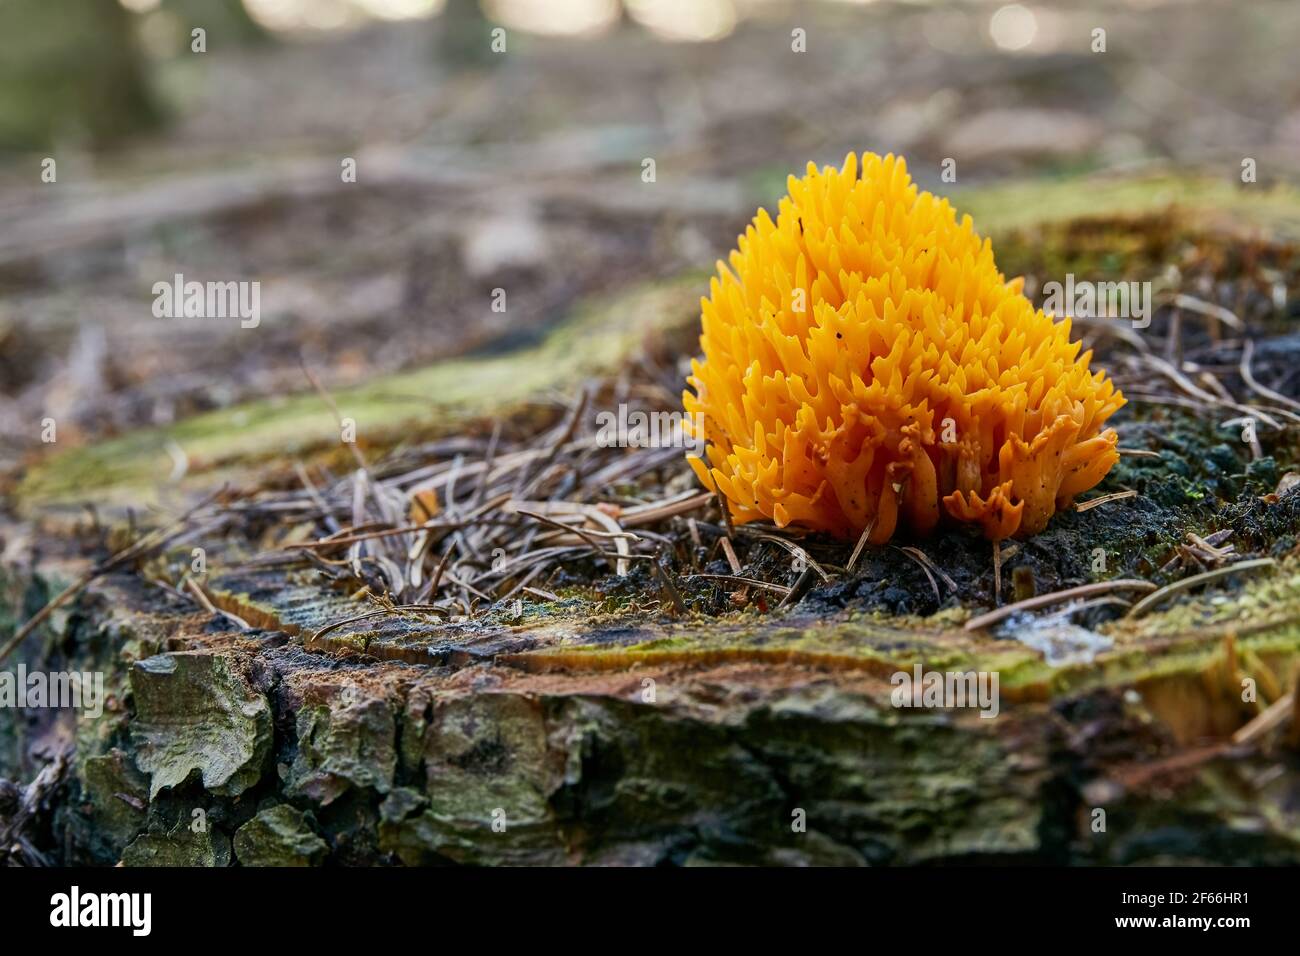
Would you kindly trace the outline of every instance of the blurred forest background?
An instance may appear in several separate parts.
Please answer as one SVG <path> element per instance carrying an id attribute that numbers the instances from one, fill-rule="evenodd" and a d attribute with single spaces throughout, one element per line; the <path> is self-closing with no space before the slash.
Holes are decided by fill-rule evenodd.
<path id="1" fill-rule="evenodd" d="M 1292 177 L 1300 163 L 1300 76 L 1294 68 L 1300 5 L 1286 0 L 1132 0 L 945 3 L 825 0 L 129 0 L 0 0 L 0 469 L 37 447 L 42 416 L 58 418 L 60 442 L 83 442 L 246 400 L 304 390 L 303 360 L 333 388 L 460 354 L 528 341 L 586 297 L 628 283 L 710 268 L 759 204 L 780 195 L 787 172 L 864 148 L 905 153 L 920 184 L 949 193 L 1000 179 L 1172 166 L 1235 179 L 1243 155 L 1257 159 L 1261 182 Z M 229 323 L 161 323 L 151 314 L 151 284 L 179 272 L 197 280 L 261 280 L 264 321 L 256 334 Z M 509 316 L 489 310 L 490 289 L 510 286 Z M 939 182 L 943 158 L 957 159 L 957 186 Z M 357 160 L 357 183 L 341 182 L 342 159 Z M 491 51 L 493 27 L 506 28 L 506 52 Z M 643 159 L 656 160 L 656 183 L 642 182 Z M 45 157 L 56 160 L 57 181 L 42 181 Z M 1106 52 L 1093 52 L 1097 27 L 1106 30 Z M 806 53 L 793 52 L 795 30 L 805 31 Z"/>

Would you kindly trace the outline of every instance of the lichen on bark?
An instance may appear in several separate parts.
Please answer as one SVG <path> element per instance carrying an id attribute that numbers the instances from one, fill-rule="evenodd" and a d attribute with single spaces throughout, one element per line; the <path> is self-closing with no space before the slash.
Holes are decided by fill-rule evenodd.
<path id="1" fill-rule="evenodd" d="M 237 796 L 259 780 L 271 748 L 271 715 L 265 697 L 253 689 L 228 658 L 204 652 L 181 652 L 155 656 L 139 662 L 131 669 L 131 686 L 137 714 L 130 728 L 138 767 L 150 776 L 150 798 L 155 798 L 163 788 L 179 786 L 197 772 L 205 788 L 218 795 Z"/>

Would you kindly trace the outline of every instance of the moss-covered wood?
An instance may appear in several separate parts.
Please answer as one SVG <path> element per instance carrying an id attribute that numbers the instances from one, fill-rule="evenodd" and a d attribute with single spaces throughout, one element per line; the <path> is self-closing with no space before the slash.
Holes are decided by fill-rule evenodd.
<path id="1" fill-rule="evenodd" d="M 77 860 L 104 863 L 409 863 L 909 863 L 1001 858 L 1050 862 L 1295 861 L 1300 850 L 1294 773 L 1266 773 L 1283 755 L 1230 751 L 1191 764 L 1178 759 L 1204 740 L 1224 738 L 1291 686 L 1291 670 L 1300 656 L 1300 623 L 1294 615 L 1300 571 L 1293 563 L 1248 584 L 1226 609 L 1220 595 L 1207 595 L 1141 621 L 1102 630 L 1116 645 L 1093 663 L 1051 670 L 1014 640 L 962 631 L 957 623 L 884 621 L 850 614 L 833 621 L 805 614 L 725 628 L 692 621 L 670 629 L 626 620 L 574 626 L 567 635 L 520 632 L 512 653 L 480 657 L 464 634 L 422 634 L 440 664 L 415 664 L 344 651 L 313 653 L 279 629 L 241 631 L 125 574 L 94 584 L 58 645 L 87 652 L 99 643 L 117 706 L 76 728 L 76 774 L 55 824 Z M 998 671 L 1003 679 L 1000 715 L 894 708 L 890 675 L 918 664 L 926 669 Z M 1242 678 L 1258 681 L 1259 705 L 1241 704 Z M 1091 830 L 1094 808 L 1106 810 L 1106 831 Z M 802 809 L 807 832 L 790 828 Z"/>
<path id="2" fill-rule="evenodd" d="M 250 567 L 256 535 L 209 542 L 206 573 L 195 578 L 205 603 L 171 588 L 191 559 L 183 547 L 134 570 L 101 577 L 34 632 L 6 664 L 102 670 L 110 698 L 98 719 L 0 709 L 0 777 L 29 781 L 52 746 L 73 746 L 72 769 L 32 841 L 63 862 L 204 865 L 522 863 L 924 863 L 988 860 L 1094 864 L 1300 862 L 1300 790 L 1293 716 L 1234 740 L 1295 696 L 1300 647 L 1300 494 L 1278 491 L 1300 458 L 1290 433 L 1268 436 L 1262 457 L 1194 413 L 1134 411 L 1120 441 L 1149 453 L 1124 459 L 1098 493 L 1136 488 L 1141 494 L 1059 517 L 1043 536 L 1006 550 L 1001 599 L 1134 575 L 1165 585 L 1180 575 L 1164 568 L 1191 534 L 1228 532 L 1241 553 L 1272 557 L 1276 563 L 1179 594 L 1150 613 L 1053 633 L 1017 620 L 974 631 L 964 623 L 994 602 L 994 568 L 986 541 L 950 531 L 921 545 L 949 579 L 932 585 L 914 560 L 893 547 L 865 551 L 853 573 L 835 572 L 787 610 L 755 600 L 734 608 L 724 587 L 679 574 L 685 613 L 672 613 L 645 566 L 616 581 L 594 564 L 551 585 L 558 599 L 490 607 L 459 624 L 401 612 L 336 626 L 364 609 L 347 590 L 328 588 L 306 560 Z M 72 506 L 92 488 L 102 507 L 185 501 L 232 477 L 248 488 L 283 480 L 286 454 L 340 464 L 334 417 L 317 397 L 235 408 L 36 461 L 16 490 L 26 525 L 12 525 L 0 580 L 0 638 L 86 568 L 101 530 Z M 504 356 L 465 359 L 334 395 L 342 413 L 355 416 L 370 455 L 501 417 L 532 416 L 529 397 L 619 364 L 654 331 L 690 330 L 699 279 L 602 299 L 537 346 Z M 1230 257 L 1254 212 L 1281 214 L 1252 201 L 1219 233 L 1212 201 L 1187 211 L 1111 209 L 1106 217 L 1006 224 L 1007 267 L 1111 269 L 1096 253 L 1107 244 L 1125 249 L 1126 262 L 1155 263 L 1190 236 L 1209 237 Z M 892 677 L 915 669 L 998 674 L 999 712 L 894 707 Z M 744 551 L 753 573 L 794 575 L 779 548 Z M 185 448 L 191 469 L 179 486 L 166 484 L 168 440 Z M 1043 645 L 1084 641 L 1071 662 L 1049 664 Z M 844 564 L 848 555 L 817 542 L 826 565 Z M 1284 314 L 1270 330 L 1271 342 L 1288 340 Z"/>

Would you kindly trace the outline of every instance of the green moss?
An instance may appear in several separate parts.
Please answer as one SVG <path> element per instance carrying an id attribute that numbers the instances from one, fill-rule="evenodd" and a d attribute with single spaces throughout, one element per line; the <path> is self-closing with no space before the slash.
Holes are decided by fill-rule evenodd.
<path id="1" fill-rule="evenodd" d="M 503 354 L 459 358 L 333 394 L 342 416 L 355 421 L 358 443 L 372 447 L 451 432 L 478 417 L 507 415 L 529 399 L 553 388 L 568 393 L 591 373 L 616 368 L 649 334 L 694 320 L 695 303 L 705 284 L 699 275 L 690 275 L 651 287 L 640 287 L 584 309 L 552 332 L 540 345 Z M 167 490 L 166 479 L 174 464 L 166 448 L 176 442 L 190 459 L 190 478 L 180 486 L 213 486 L 258 464 L 340 446 L 340 429 L 327 405 L 313 392 L 270 399 L 203 414 L 166 427 L 140 430 L 116 439 L 53 454 L 27 472 L 14 495 L 22 511 L 86 499 L 93 492 L 98 505 L 123 501 L 138 507 L 157 500 Z"/>
<path id="2" fill-rule="evenodd" d="M 181 830 L 174 834 L 145 833 L 136 838 L 123 852 L 122 863 L 129 867 L 220 867 L 229 866 L 231 859 L 230 839 L 216 830 L 206 829 L 199 832 Z"/>
<path id="3" fill-rule="evenodd" d="M 1133 178 L 1067 178 L 957 192 L 952 199 L 961 211 L 972 213 L 980 230 L 994 237 L 1002 266 L 1013 274 L 1033 268 L 1054 274 L 1072 271 L 1111 276 L 1141 271 L 1147 276 L 1178 238 L 1230 214 L 1235 224 L 1264 226 L 1283 238 L 1300 218 L 1300 192 L 1285 188 L 1243 187 L 1226 180 L 1152 176 Z M 532 396 L 554 389 L 570 393 L 582 376 L 616 368 L 649 332 L 687 328 L 696 318 L 696 299 L 706 286 L 704 275 L 692 274 L 653 286 L 633 288 L 582 308 L 537 345 L 508 353 L 459 358 L 336 393 L 341 414 L 356 421 L 358 442 L 372 448 L 449 433 L 480 417 L 510 415 Z M 259 464 L 330 450 L 342 456 L 338 424 L 320 397 L 307 390 L 298 395 L 255 402 L 200 415 L 167 427 L 141 430 L 92 446 L 56 452 L 27 471 L 14 496 L 22 512 L 85 499 L 93 487 L 100 508 L 120 502 L 139 507 L 157 501 L 170 490 L 165 480 L 174 465 L 166 449 L 174 441 L 190 458 L 190 471 L 180 488 L 205 488 L 246 476 Z M 1144 217 L 1156 218 L 1140 229 L 1131 225 Z"/>
<path id="4" fill-rule="evenodd" d="M 127 845 L 144 829 L 147 821 L 148 781 L 135 767 L 129 756 L 119 749 L 109 753 L 85 758 L 80 764 L 81 786 L 86 825 L 78 831 L 93 859 L 116 862 Z"/>
<path id="5" fill-rule="evenodd" d="M 1133 177 L 1065 177 L 1054 180 L 1039 179 L 975 189 L 960 189 L 950 196 L 959 213 L 971 214 L 977 229 L 985 235 L 995 235 L 1044 223 L 1086 222 L 1107 217 L 1139 217 L 1176 208 L 1202 225 L 1219 217 L 1227 217 L 1240 226 L 1256 226 L 1267 229 L 1277 239 L 1300 237 L 1300 191 L 1288 186 L 1243 185 L 1229 174 L 1222 178 L 1194 177 L 1159 174 Z"/>
<path id="6" fill-rule="evenodd" d="M 956 621 L 872 614 L 793 627 L 787 622 L 746 626 L 732 623 L 693 621 L 680 626 L 667 636 L 620 646 L 603 643 L 540 649 L 514 659 L 535 669 L 622 670 L 637 665 L 786 660 L 886 676 L 920 663 L 926 670 L 998 672 L 1001 689 L 1015 697 L 1061 697 L 1101 688 L 1129 686 L 1138 679 L 1203 672 L 1222 651 L 1225 636 L 1234 635 L 1241 650 L 1285 659 L 1300 656 L 1300 565 L 1292 560 L 1275 572 L 1243 580 L 1229 602 L 1221 600 L 1221 590 L 1214 589 L 1135 620 L 1123 618 L 1099 628 L 1099 633 L 1114 640 L 1114 649 L 1099 655 L 1095 663 L 1053 667 L 1038 652 L 1009 638 L 964 631 Z"/>

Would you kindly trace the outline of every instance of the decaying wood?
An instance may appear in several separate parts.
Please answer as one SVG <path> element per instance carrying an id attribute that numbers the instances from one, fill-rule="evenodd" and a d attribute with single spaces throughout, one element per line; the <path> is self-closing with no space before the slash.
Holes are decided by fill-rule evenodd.
<path id="1" fill-rule="evenodd" d="M 1043 536 L 998 548 L 954 534 L 878 548 L 730 521 L 725 502 L 691 483 L 679 449 L 608 449 L 593 440 L 588 411 L 673 385 L 675 368 L 644 358 L 640 393 L 618 378 L 585 375 L 542 412 L 515 407 L 488 427 L 466 427 L 332 454 L 308 447 L 282 472 L 256 459 L 239 488 L 188 512 L 180 527 L 108 551 L 34 481 L 0 575 L 0 617 L 14 620 L 13 663 L 104 672 L 109 694 L 101 717 L 0 712 L 0 777 L 45 781 L 23 824 L 22 862 L 167 863 L 924 863 L 987 860 L 1046 862 L 1296 862 L 1300 843 L 1300 780 L 1294 772 L 1295 662 L 1300 656 L 1300 568 L 1291 543 L 1299 498 L 1283 489 L 1177 513 L 1153 501 L 1166 462 L 1188 471 L 1218 437 L 1179 450 L 1169 422 L 1125 432 L 1120 486 L 1059 517 Z M 1170 364 L 1157 386 L 1140 347 L 1119 361 L 1149 399 L 1176 399 L 1197 412 L 1260 413 L 1270 450 L 1293 424 L 1279 400 L 1280 359 L 1226 340 L 1207 344 L 1183 327 L 1177 347 L 1217 355 L 1210 385 Z M 972 707 L 900 707 L 898 679 L 920 673 L 998 675 L 997 716 Z M 76 740 L 68 771 L 41 775 L 38 741 Z M 188 494 L 214 479 L 199 462 L 180 483 Z M 1113 564 L 1093 581 L 1089 553 L 1099 542 Z M 999 608 L 1004 564 L 1021 599 Z M 324 418 L 340 417 L 352 395 L 330 395 Z M 1092 832 L 1089 809 L 1105 806 L 1108 831 Z M 206 549 L 207 572 L 190 568 L 190 546 Z M 1118 593 L 1150 595 L 1128 615 Z M 210 822 L 200 833 L 187 825 L 196 809 Z"/>

